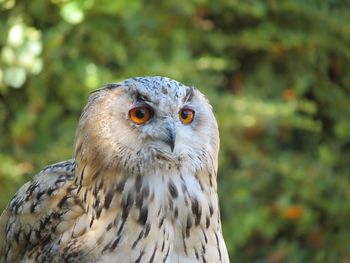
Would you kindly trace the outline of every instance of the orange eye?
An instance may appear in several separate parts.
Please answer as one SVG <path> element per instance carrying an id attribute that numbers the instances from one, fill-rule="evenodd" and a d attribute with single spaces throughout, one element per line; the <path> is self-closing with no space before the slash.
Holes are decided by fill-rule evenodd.
<path id="1" fill-rule="evenodd" d="M 186 108 L 185 108 L 181 110 L 179 114 L 179 117 L 182 123 L 186 125 L 190 124 L 193 121 L 195 113 L 193 110 Z"/>
<path id="2" fill-rule="evenodd" d="M 152 117 L 153 113 L 152 109 L 148 106 L 141 106 L 133 108 L 129 111 L 129 116 L 132 121 L 137 124 L 142 124 L 146 122 Z"/>

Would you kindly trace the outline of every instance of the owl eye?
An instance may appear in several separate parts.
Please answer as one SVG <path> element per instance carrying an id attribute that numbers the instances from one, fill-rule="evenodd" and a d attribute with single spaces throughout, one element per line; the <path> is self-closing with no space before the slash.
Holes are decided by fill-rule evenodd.
<path id="1" fill-rule="evenodd" d="M 137 106 L 139 107 L 132 108 L 129 112 L 129 117 L 134 123 L 138 124 L 142 124 L 146 122 L 152 117 L 153 113 L 153 111 L 151 107 L 147 106 Z"/>
<path id="2" fill-rule="evenodd" d="M 182 123 L 186 125 L 190 124 L 193 121 L 195 113 L 192 109 L 185 108 L 183 109 L 179 112 L 179 117 Z"/>

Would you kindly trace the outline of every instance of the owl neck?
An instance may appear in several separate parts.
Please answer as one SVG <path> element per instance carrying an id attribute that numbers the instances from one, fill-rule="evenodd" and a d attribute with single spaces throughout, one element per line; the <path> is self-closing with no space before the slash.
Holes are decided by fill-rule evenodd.
<path id="1" fill-rule="evenodd" d="M 86 211 L 86 218 L 87 232 L 97 239 L 103 249 L 115 254 L 140 246 L 151 251 L 154 247 L 155 240 L 160 240 L 158 246 L 163 248 L 162 253 L 163 258 L 167 257 L 167 253 L 176 257 L 177 253 L 187 253 L 187 251 L 201 251 L 204 245 L 208 253 L 219 254 L 217 240 L 222 238 L 218 203 L 216 189 L 216 178 L 215 171 L 206 169 L 193 173 L 184 169 L 160 170 L 154 173 L 147 173 L 142 175 L 125 173 L 111 169 L 98 169 L 86 163 L 77 167 L 75 181 L 78 186 L 77 193 L 84 202 Z M 136 234 L 131 238 L 128 233 Z M 192 255 L 182 255 L 188 257 Z"/>
<path id="2" fill-rule="evenodd" d="M 145 223 L 152 218 L 161 214 L 165 217 L 172 220 L 182 220 L 187 221 L 188 213 L 194 214 L 195 222 L 192 224 L 208 224 L 208 217 L 211 218 L 214 213 L 218 215 L 218 209 L 216 187 L 216 170 L 203 169 L 194 173 L 189 170 L 183 169 L 171 169 L 155 171 L 151 173 L 141 174 L 132 174 L 112 169 L 101 169 L 87 163 L 82 163 L 77 168 L 75 181 L 78 186 L 77 191 L 87 206 L 86 210 L 90 213 L 93 218 L 98 219 L 110 210 L 115 210 L 117 214 L 115 216 L 127 217 L 129 212 L 133 210 L 133 215 L 138 214 L 138 220 Z M 183 206 L 187 207 L 189 211 L 183 211 Z M 146 212 L 145 207 L 149 210 Z"/>

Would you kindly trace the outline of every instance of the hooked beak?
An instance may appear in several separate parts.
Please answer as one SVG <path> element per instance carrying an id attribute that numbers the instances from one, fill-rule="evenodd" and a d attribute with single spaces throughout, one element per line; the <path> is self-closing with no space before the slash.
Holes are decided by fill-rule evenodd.
<path id="1" fill-rule="evenodd" d="M 175 130 L 170 130 L 169 133 L 169 139 L 168 143 L 171 149 L 171 152 L 173 152 L 175 146 L 176 134 Z"/>
<path id="2" fill-rule="evenodd" d="M 171 151 L 172 153 L 175 147 L 176 135 L 176 131 L 175 126 L 173 122 L 171 122 L 167 125 L 166 130 L 166 136 L 164 136 L 163 141 L 170 146 Z"/>

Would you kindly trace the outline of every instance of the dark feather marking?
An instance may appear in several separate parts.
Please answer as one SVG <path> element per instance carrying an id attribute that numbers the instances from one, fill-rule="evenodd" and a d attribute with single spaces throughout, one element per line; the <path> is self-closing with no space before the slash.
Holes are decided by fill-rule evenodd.
<path id="1" fill-rule="evenodd" d="M 176 187 L 172 181 L 170 180 L 168 185 L 169 189 L 169 191 L 171 195 L 173 198 L 177 198 L 178 194 L 178 191 Z"/>
<path id="2" fill-rule="evenodd" d="M 80 184 L 77 191 L 77 194 L 79 194 L 79 192 L 80 192 L 82 188 L 82 184 Z"/>
<path id="3" fill-rule="evenodd" d="M 53 186 L 49 187 L 49 188 L 46 193 L 47 193 L 48 196 L 50 196 L 54 193 L 53 192 L 57 190 L 57 187 Z"/>
<path id="4" fill-rule="evenodd" d="M 205 243 L 209 243 L 208 242 L 207 236 L 203 228 L 201 228 L 202 232 L 204 237 Z"/>
<path id="5" fill-rule="evenodd" d="M 87 199 L 88 190 L 86 189 L 85 191 L 83 201 L 84 199 L 84 203 L 86 203 Z"/>
<path id="6" fill-rule="evenodd" d="M 201 207 L 200 207 L 197 199 L 196 198 L 192 198 L 192 211 L 195 216 L 195 225 L 198 226 L 200 222 L 201 216 Z"/>
<path id="7" fill-rule="evenodd" d="M 95 219 L 93 215 L 92 217 L 89 225 L 91 229 L 93 223 Z"/>
<path id="8" fill-rule="evenodd" d="M 159 228 L 161 228 L 162 224 L 163 225 L 165 218 L 165 216 L 163 216 L 160 221 L 158 227 Z"/>
<path id="9" fill-rule="evenodd" d="M 186 90 L 186 94 L 183 100 L 184 103 L 191 102 L 193 98 L 194 94 L 194 89 L 191 87 L 190 87 Z"/>
<path id="10" fill-rule="evenodd" d="M 58 207 L 60 208 L 64 207 L 63 206 L 66 202 L 69 197 L 70 196 L 65 195 L 60 201 L 58 204 Z"/>
<path id="11" fill-rule="evenodd" d="M 185 254 L 188 256 L 187 247 L 184 234 L 183 232 L 183 239 L 182 237 L 184 249 Z"/>
<path id="12" fill-rule="evenodd" d="M 109 223 L 106 229 L 106 231 L 108 231 L 113 227 L 113 223 L 111 223 L 113 222 Z"/>
<path id="13" fill-rule="evenodd" d="M 157 242 L 155 246 L 155 247 L 149 262 L 152 263 L 154 260 L 157 248 Z"/>
<path id="14" fill-rule="evenodd" d="M 69 186 L 67 189 L 67 192 L 71 193 L 72 191 L 78 188 L 78 186 L 76 185 L 71 185 L 73 186 Z"/>
<path id="15" fill-rule="evenodd" d="M 100 206 L 96 208 L 96 217 L 98 220 L 100 216 L 102 211 L 102 207 Z"/>
<path id="16" fill-rule="evenodd" d="M 120 235 L 124 227 L 126 221 L 126 217 L 124 221 L 123 219 L 122 222 L 118 230 L 117 235 Z"/>
<path id="17" fill-rule="evenodd" d="M 106 251 L 108 249 L 109 245 L 108 243 L 107 246 L 106 244 L 102 250 L 102 253 Z"/>
<path id="18" fill-rule="evenodd" d="M 102 178 L 99 182 L 98 186 L 97 186 L 99 191 L 101 191 L 101 190 L 104 186 Z"/>
<path id="19" fill-rule="evenodd" d="M 146 198 L 148 197 L 150 192 L 148 184 L 145 184 L 142 190 L 142 195 L 145 199 Z"/>
<path id="20" fill-rule="evenodd" d="M 109 209 L 111 203 L 114 195 L 115 193 L 113 189 L 111 189 L 107 192 L 104 202 L 104 207 L 105 209 Z"/>
<path id="21" fill-rule="evenodd" d="M 203 243 L 202 246 L 202 251 L 204 255 L 206 253 L 206 249 Z"/>
<path id="22" fill-rule="evenodd" d="M 139 192 L 141 188 L 142 184 L 142 177 L 139 175 L 138 175 L 135 180 L 135 186 L 136 192 Z"/>
<path id="23" fill-rule="evenodd" d="M 6 236 L 7 236 L 9 232 L 12 228 L 12 227 L 16 222 L 16 220 L 13 220 L 13 221 L 9 223 L 10 222 L 7 223 L 5 231 L 6 232 Z"/>
<path id="24" fill-rule="evenodd" d="M 199 260 L 199 255 L 196 249 L 193 251 L 195 251 L 195 255 L 197 260 Z"/>
<path id="25" fill-rule="evenodd" d="M 99 207 L 100 203 L 100 199 L 97 197 L 94 202 L 93 206 L 95 209 Z"/>
<path id="26" fill-rule="evenodd" d="M 125 177 L 115 186 L 115 190 L 120 193 L 122 193 L 123 190 L 126 182 L 126 178 Z"/>
<path id="27" fill-rule="evenodd" d="M 161 252 L 163 252 L 165 247 L 165 240 L 163 237 L 162 247 L 161 248 Z"/>
<path id="28" fill-rule="evenodd" d="M 110 83 L 108 84 L 107 84 L 102 88 L 105 88 L 111 90 L 122 86 L 120 84 Z M 99 91 L 98 89 L 97 91 Z"/>
<path id="29" fill-rule="evenodd" d="M 35 211 L 35 208 L 38 204 L 40 202 L 34 202 L 31 204 L 30 211 L 32 213 L 36 212 Z"/>
<path id="30" fill-rule="evenodd" d="M 210 185 L 212 188 L 213 185 L 212 178 L 212 174 L 213 173 L 209 172 L 209 179 Z"/>
<path id="31" fill-rule="evenodd" d="M 182 183 L 182 187 L 184 192 L 187 192 L 186 182 L 185 181 L 182 174 L 180 174 L 180 178 L 183 184 Z"/>
<path id="32" fill-rule="evenodd" d="M 139 235 L 138 237 L 134 242 L 132 246 L 132 249 L 134 249 L 139 241 L 140 241 L 144 233 L 144 230 L 142 230 Z"/>
<path id="33" fill-rule="evenodd" d="M 186 230 L 186 237 L 189 237 L 190 235 L 190 230 L 193 224 L 192 219 L 190 215 L 190 213 L 187 217 Z"/>
<path id="34" fill-rule="evenodd" d="M 135 90 L 134 97 L 135 95 L 135 100 L 138 102 L 151 102 L 151 101 L 145 94 L 141 94 L 140 92 Z"/>
<path id="35" fill-rule="evenodd" d="M 35 236 L 38 240 L 42 238 L 40 230 L 37 229 L 33 231 L 35 231 Z"/>
<path id="36" fill-rule="evenodd" d="M 139 224 L 145 225 L 146 221 L 147 223 L 148 213 L 148 209 L 147 207 L 143 207 L 140 211 L 138 221 Z"/>
<path id="37" fill-rule="evenodd" d="M 92 192 L 95 198 L 99 198 L 98 197 L 99 190 L 97 185 L 95 185 Z"/>
<path id="38" fill-rule="evenodd" d="M 86 166 L 84 166 L 81 172 L 80 176 L 80 180 L 79 184 L 82 185 L 82 183 L 84 176 Z"/>
<path id="39" fill-rule="evenodd" d="M 145 233 L 144 237 L 146 238 L 148 235 L 150 231 L 151 227 L 151 225 L 149 224 L 147 224 L 145 229 Z"/>
<path id="40" fill-rule="evenodd" d="M 210 225 L 210 219 L 208 215 L 206 218 L 206 228 L 208 229 Z"/>
<path id="41" fill-rule="evenodd" d="M 99 246 L 103 241 L 105 236 L 104 233 L 98 238 L 97 243 Z"/>
<path id="42" fill-rule="evenodd" d="M 144 250 L 142 250 L 139 256 L 135 262 L 135 263 L 139 263 L 141 259 L 144 254 Z"/>
<path id="43" fill-rule="evenodd" d="M 117 236 L 117 237 L 113 242 L 110 248 L 110 251 L 113 251 L 117 246 L 122 236 L 121 235 Z"/>
<path id="44" fill-rule="evenodd" d="M 220 250 L 219 239 L 217 235 L 217 233 L 215 233 L 216 240 L 218 253 L 219 255 L 219 259 L 221 263 L 222 260 L 221 251 Z"/>
<path id="45" fill-rule="evenodd" d="M 11 249 L 11 246 L 8 246 L 5 253 L 5 259 L 8 260 L 8 256 Z"/>
<path id="46" fill-rule="evenodd" d="M 178 216 L 178 207 L 175 207 L 174 212 L 174 214 L 175 220 Z"/>
<path id="47" fill-rule="evenodd" d="M 165 262 L 168 257 L 170 249 L 170 246 L 168 246 L 167 252 L 163 260 L 163 263 L 165 263 Z"/>
<path id="48" fill-rule="evenodd" d="M 20 212 L 20 208 L 24 208 L 21 206 L 23 205 L 23 201 L 19 201 L 18 204 L 16 201 L 14 204 L 14 211 L 16 215 L 17 213 L 17 216 Z"/>
<path id="49" fill-rule="evenodd" d="M 55 184 L 58 184 L 66 181 L 67 179 L 66 180 L 66 175 L 60 175 L 55 182 Z"/>
<path id="50" fill-rule="evenodd" d="M 39 187 L 38 182 L 34 182 L 36 183 L 31 183 L 31 185 L 27 188 L 26 193 L 28 195 L 27 198 L 29 199 L 33 193 L 36 189 L 37 188 Z"/>
<path id="51" fill-rule="evenodd" d="M 139 194 L 136 198 L 135 203 L 136 207 L 140 209 L 141 209 L 141 208 L 143 205 L 143 200 L 144 200 L 142 196 L 142 195 Z"/>
<path id="52" fill-rule="evenodd" d="M 122 212 L 122 222 L 118 231 L 118 235 L 120 234 L 124 227 L 124 225 L 129 214 L 129 212 L 133 203 L 134 202 L 132 193 L 130 191 L 125 199 L 124 197 L 121 202 Z"/>
<path id="53" fill-rule="evenodd" d="M 199 184 L 202 191 L 204 192 L 204 187 L 202 181 L 198 178 L 200 177 L 196 176 L 197 179 Z"/>
<path id="54" fill-rule="evenodd" d="M 14 234 L 14 238 L 17 243 L 19 243 L 19 237 L 21 233 L 21 230 L 19 230 Z"/>
<path id="55" fill-rule="evenodd" d="M 125 220 L 128 216 L 129 212 L 134 201 L 133 198 L 132 192 L 130 191 L 127 195 L 127 197 L 122 199 L 121 205 L 122 209 L 122 219 Z"/>
<path id="56" fill-rule="evenodd" d="M 168 202 L 170 211 L 171 210 L 173 210 L 174 204 L 173 205 L 173 201 L 169 196 Z"/>
<path id="57" fill-rule="evenodd" d="M 161 90 L 164 95 L 168 95 L 168 93 L 167 89 L 163 86 Z"/>
<path id="58" fill-rule="evenodd" d="M 213 214 L 213 207 L 211 203 L 209 203 L 209 208 L 210 216 L 214 215 Z"/>

